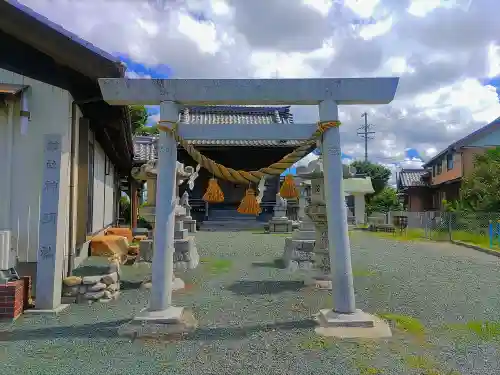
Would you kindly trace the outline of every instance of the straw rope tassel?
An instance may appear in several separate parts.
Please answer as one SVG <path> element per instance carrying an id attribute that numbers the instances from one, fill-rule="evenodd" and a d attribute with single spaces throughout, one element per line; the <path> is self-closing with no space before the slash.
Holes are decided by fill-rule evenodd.
<path id="1" fill-rule="evenodd" d="M 281 196 L 282 197 L 286 199 L 293 199 L 297 198 L 299 194 L 296 188 L 295 182 L 292 175 L 289 174 L 285 176 L 284 181 L 281 187 L 279 192 Z"/>
<path id="2" fill-rule="evenodd" d="M 238 213 L 244 214 L 255 215 L 259 215 L 262 211 L 258 201 L 255 195 L 255 190 L 251 188 L 248 188 L 237 210 Z"/>
<path id="3" fill-rule="evenodd" d="M 202 199 L 206 202 L 209 203 L 220 203 L 224 201 L 224 195 L 218 183 L 217 179 L 213 178 L 212 177 L 209 181 L 207 189 Z"/>

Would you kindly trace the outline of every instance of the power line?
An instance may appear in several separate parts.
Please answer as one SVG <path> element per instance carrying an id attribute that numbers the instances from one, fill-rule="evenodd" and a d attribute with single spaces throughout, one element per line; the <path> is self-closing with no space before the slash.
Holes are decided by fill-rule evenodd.
<path id="1" fill-rule="evenodd" d="M 374 139 L 374 137 L 375 131 L 371 131 L 372 127 L 372 125 L 368 124 L 368 120 L 367 119 L 368 115 L 365 111 L 365 113 L 363 113 L 361 117 L 364 117 L 365 121 L 363 125 L 356 130 L 358 130 L 357 135 L 364 139 L 364 141 L 365 161 L 368 161 L 368 140 L 370 140 Z"/>

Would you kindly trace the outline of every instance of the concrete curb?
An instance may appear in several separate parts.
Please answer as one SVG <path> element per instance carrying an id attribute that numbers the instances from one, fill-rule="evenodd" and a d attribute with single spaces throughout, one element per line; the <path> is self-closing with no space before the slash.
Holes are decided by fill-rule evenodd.
<path id="1" fill-rule="evenodd" d="M 500 252 L 485 248 L 475 245 L 460 241 L 452 240 L 451 239 L 451 243 L 461 246 L 476 250 L 484 253 L 498 257 L 500 257 Z"/>

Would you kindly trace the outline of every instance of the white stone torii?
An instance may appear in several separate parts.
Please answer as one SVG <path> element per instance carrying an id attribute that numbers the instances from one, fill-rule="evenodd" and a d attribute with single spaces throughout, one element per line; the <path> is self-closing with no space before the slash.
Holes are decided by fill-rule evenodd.
<path id="1" fill-rule="evenodd" d="M 354 78 L 280 79 L 140 79 L 108 78 L 98 79 L 103 99 L 111 105 L 160 105 L 160 120 L 179 122 L 179 105 L 318 105 L 320 121 L 338 121 L 338 105 L 369 104 L 389 104 L 394 98 L 400 78 L 389 78 Z M 153 323 L 157 332 L 159 323 L 165 325 L 163 333 L 172 331 L 168 326 L 176 326 L 175 331 L 183 324 L 183 308 L 172 306 L 172 289 L 175 193 L 175 169 L 177 158 L 177 144 L 171 134 L 162 131 L 159 138 L 158 157 L 157 202 L 154 257 L 152 264 L 152 288 L 149 308 L 142 311 L 133 321 Z M 326 318 L 331 327 L 348 326 L 366 326 L 355 307 L 355 302 L 347 219 L 342 182 L 343 170 L 342 166 L 339 127 L 333 127 L 324 132 L 321 141 L 326 191 L 326 205 L 328 220 L 328 231 L 333 287 L 334 310 Z M 176 131 L 186 140 L 213 139 L 233 140 L 237 139 L 260 140 L 306 140 L 316 129 L 317 124 L 198 124 L 180 123 Z"/>

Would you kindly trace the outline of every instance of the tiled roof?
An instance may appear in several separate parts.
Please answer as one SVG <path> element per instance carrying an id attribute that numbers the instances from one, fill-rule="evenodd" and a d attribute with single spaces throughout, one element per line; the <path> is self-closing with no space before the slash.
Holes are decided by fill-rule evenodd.
<path id="1" fill-rule="evenodd" d="M 426 186 L 429 184 L 423 180 L 424 176 L 430 172 L 424 169 L 406 169 L 408 170 L 402 170 L 398 175 L 401 188 L 415 187 Z"/>
<path id="2" fill-rule="evenodd" d="M 198 107 L 186 107 L 182 109 L 179 118 L 180 122 L 195 124 L 230 124 L 236 123 L 251 124 L 293 123 L 293 116 L 290 112 L 288 107 L 260 107 L 238 106 L 200 106 Z M 188 142 L 196 146 L 231 146 L 254 147 L 297 147 L 301 141 L 291 140 L 287 141 L 255 140 L 197 140 Z M 136 136 L 134 139 L 134 159 L 137 161 L 147 161 L 157 159 L 157 151 L 156 149 L 157 137 L 151 136 Z"/>
<path id="3" fill-rule="evenodd" d="M 185 107 L 180 114 L 180 121 L 185 123 L 208 124 L 236 124 L 240 123 L 247 124 L 261 124 L 284 123 L 293 123 L 293 116 L 288 109 L 291 107 L 260 107 L 238 106 L 194 106 L 192 107 Z"/>
<path id="4" fill-rule="evenodd" d="M 136 136 L 133 138 L 134 154 L 134 160 L 142 161 L 146 161 L 155 160 L 157 157 L 157 148 L 156 150 L 157 137 L 149 136 Z"/>

